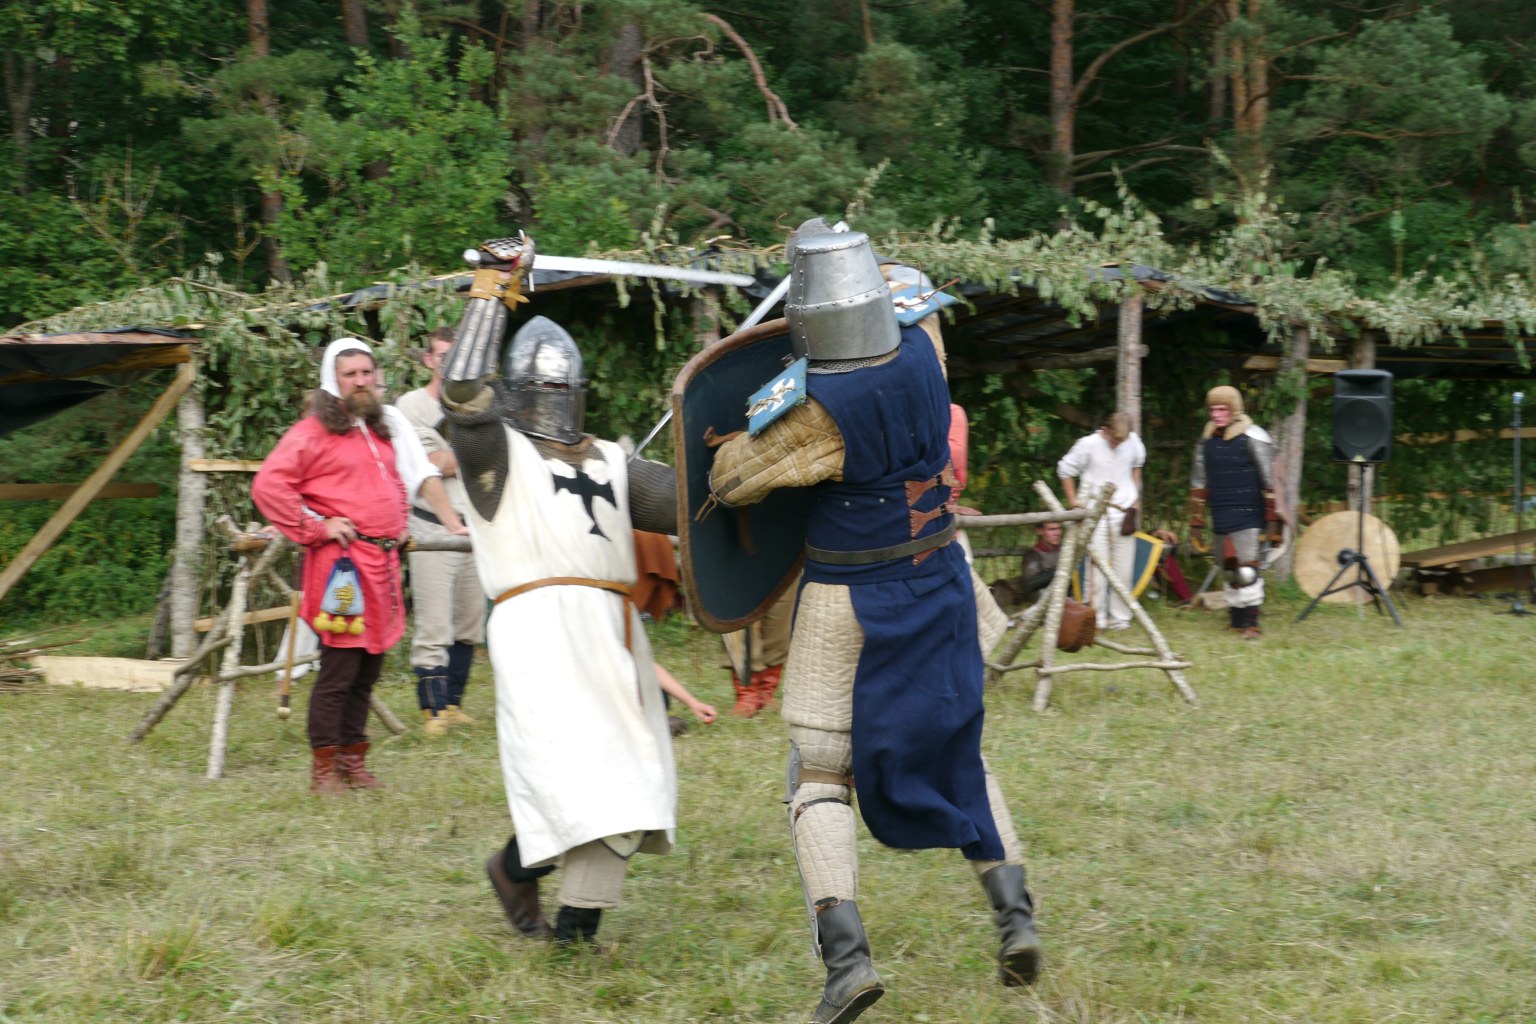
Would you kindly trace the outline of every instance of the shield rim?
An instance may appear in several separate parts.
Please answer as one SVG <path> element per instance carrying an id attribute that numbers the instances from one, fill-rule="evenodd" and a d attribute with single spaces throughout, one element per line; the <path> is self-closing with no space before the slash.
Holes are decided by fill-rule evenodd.
<path id="1" fill-rule="evenodd" d="M 692 517 L 686 472 L 678 472 L 676 476 L 679 548 L 683 584 L 689 597 L 688 606 L 696 622 L 711 633 L 729 633 L 741 630 L 763 617 L 800 575 L 804 560 L 803 549 L 783 578 L 759 604 L 743 616 L 725 620 L 713 615 L 697 601 L 698 585 L 693 570 L 690 529 Z M 690 358 L 674 379 L 671 395 L 673 450 L 682 453 L 686 447 L 682 412 L 683 394 L 694 376 L 714 362 L 734 351 L 769 337 L 789 334 L 788 320 L 780 318 L 739 331 L 709 345 Z"/>

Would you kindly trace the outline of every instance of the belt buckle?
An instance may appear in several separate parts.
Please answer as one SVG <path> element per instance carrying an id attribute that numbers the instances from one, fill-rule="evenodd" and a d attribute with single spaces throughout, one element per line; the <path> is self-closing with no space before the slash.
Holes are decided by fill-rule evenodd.
<path id="1" fill-rule="evenodd" d="M 398 538 L 385 538 L 379 541 L 379 546 L 386 551 L 391 551 L 399 546 L 399 542 Z"/>

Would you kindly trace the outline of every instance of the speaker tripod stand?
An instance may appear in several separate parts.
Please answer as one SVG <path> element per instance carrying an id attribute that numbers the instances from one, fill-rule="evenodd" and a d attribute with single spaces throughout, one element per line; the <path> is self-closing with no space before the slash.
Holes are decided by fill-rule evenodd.
<path id="1" fill-rule="evenodd" d="M 1365 551 L 1365 523 L 1371 504 L 1371 483 L 1366 470 L 1368 463 L 1360 456 L 1351 462 L 1357 472 L 1361 504 L 1357 516 L 1357 535 L 1355 548 L 1343 548 L 1337 555 L 1339 569 L 1328 583 L 1298 617 L 1297 622 L 1303 621 L 1326 596 L 1359 586 L 1369 595 L 1379 612 L 1389 612 L 1395 624 L 1401 629 L 1402 623 L 1387 591 L 1376 574 Z M 1353 579 L 1345 580 L 1353 568 Z"/>

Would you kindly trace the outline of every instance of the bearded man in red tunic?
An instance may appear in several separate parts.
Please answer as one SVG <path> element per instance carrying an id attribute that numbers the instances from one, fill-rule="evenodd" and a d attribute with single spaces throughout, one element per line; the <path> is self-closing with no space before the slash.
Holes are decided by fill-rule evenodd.
<path id="1" fill-rule="evenodd" d="M 420 442 L 392 430 L 376 392 L 376 364 L 368 347 L 350 339 L 338 339 L 327 348 L 322 364 L 321 388 L 312 395 L 309 414 L 286 432 L 253 480 L 252 498 L 268 520 L 304 550 L 301 615 L 308 624 L 317 620 L 334 566 L 345 555 L 355 567 L 364 613 L 345 621 L 343 631 L 320 627 L 321 653 L 306 724 L 312 748 L 311 790 L 324 794 L 379 785 L 365 767 L 367 721 L 372 691 L 387 652 L 404 634 L 404 615 L 398 546 L 407 537 L 408 488 L 397 466 L 396 445 Z"/>

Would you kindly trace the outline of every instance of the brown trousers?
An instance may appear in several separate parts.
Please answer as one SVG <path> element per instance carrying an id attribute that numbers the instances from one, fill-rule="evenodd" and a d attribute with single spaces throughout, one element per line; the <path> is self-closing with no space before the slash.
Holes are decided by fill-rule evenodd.
<path id="1" fill-rule="evenodd" d="M 308 711 L 307 727 L 312 748 L 353 745 L 365 741 L 372 688 L 380 676 L 385 657 L 384 653 L 372 654 L 361 648 L 344 648 L 327 646 L 322 643 L 318 671 L 312 690 Z"/>

